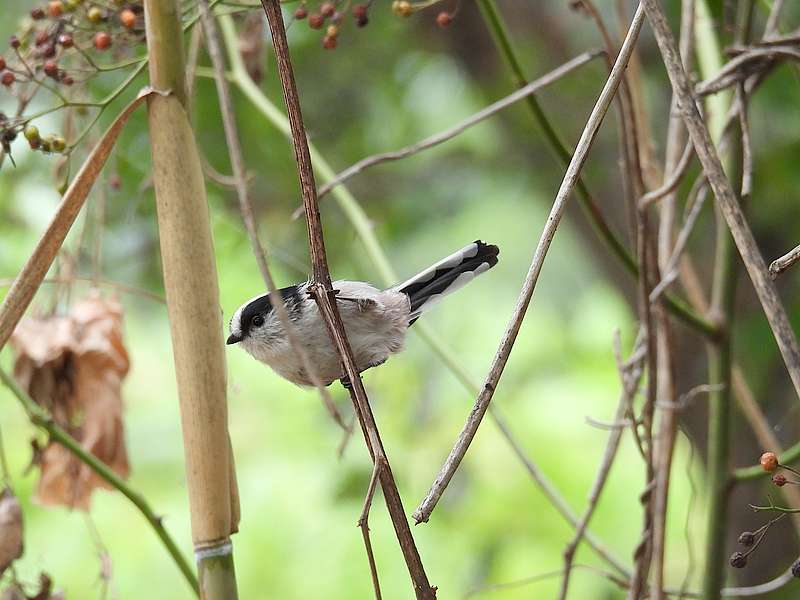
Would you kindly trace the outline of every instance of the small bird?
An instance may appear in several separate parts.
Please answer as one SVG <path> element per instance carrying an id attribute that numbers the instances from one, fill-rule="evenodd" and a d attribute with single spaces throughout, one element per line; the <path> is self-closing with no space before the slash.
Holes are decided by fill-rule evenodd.
<path id="1" fill-rule="evenodd" d="M 402 283 L 382 291 L 365 282 L 340 280 L 333 282 L 338 307 L 359 373 L 384 363 L 389 356 L 402 350 L 407 330 L 419 316 L 446 295 L 456 290 L 497 264 L 499 248 L 481 241 L 475 241 Z M 238 343 L 255 358 L 271 367 L 278 375 L 298 385 L 309 386 L 313 384 L 300 359 L 292 349 L 281 321 L 273 310 L 268 293 L 248 301 L 238 308 L 231 319 L 227 345 Z M 283 298 L 289 318 L 319 380 L 326 385 L 344 377 L 340 360 L 315 301 L 309 294 L 307 282 L 278 290 Z"/>

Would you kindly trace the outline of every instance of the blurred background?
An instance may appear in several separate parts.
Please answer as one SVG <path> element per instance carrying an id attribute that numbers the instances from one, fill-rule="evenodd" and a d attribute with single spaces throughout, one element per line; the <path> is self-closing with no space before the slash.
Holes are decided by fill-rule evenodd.
<path id="1" fill-rule="evenodd" d="M 563 170 L 549 150 L 523 102 L 431 151 L 372 169 L 348 182 L 400 280 L 479 237 L 501 248 L 499 266 L 428 313 L 423 319 L 477 382 L 485 376 L 515 302 Z M 286 383 L 237 347 L 228 347 L 230 425 L 242 505 L 241 531 L 232 539 L 241 598 L 370 598 L 373 590 L 357 523 L 372 466 L 358 434 L 337 458 L 342 433 L 325 412 L 316 393 Z M 627 355 L 636 333 L 633 281 L 599 241 L 575 203 L 557 234 L 520 335 L 493 401 L 524 448 L 575 513 L 581 513 L 609 432 L 586 421 L 612 422 L 621 387 L 611 345 L 618 330 Z M 320 33 L 297 21 L 288 30 L 309 138 L 336 171 L 372 153 L 399 148 L 448 127 L 514 89 L 474 3 L 464 0 L 449 29 L 435 26 L 436 8 L 402 19 L 393 15 L 387 1 L 372 5 L 368 27 L 343 29 L 335 51 L 322 50 Z M 430 577 L 443 599 L 466 597 L 519 599 L 554 597 L 560 581 L 553 577 L 498 591 L 483 588 L 559 570 L 572 529 L 545 497 L 489 418 L 429 523 L 412 529 Z M 14 491 L 21 499 L 25 522 L 25 554 L 16 567 L 20 579 L 33 581 L 45 570 L 68 598 L 105 597 L 101 571 L 110 569 L 109 598 L 191 598 L 190 590 L 146 523 L 119 493 L 97 491 L 89 513 L 37 505 L 30 439 L 39 435 L 6 389 L 0 389 L 0 431 Z M 137 294 L 117 292 L 125 310 L 124 332 L 132 367 L 123 388 L 130 483 L 147 497 L 187 555 L 191 550 L 181 434 L 166 309 L 162 302 Z M 474 399 L 422 339 L 410 333 L 406 351 L 364 378 L 408 515 L 423 497 L 460 430 Z M 101 277 L 163 296 L 145 111 L 134 114 L 66 246 L 74 273 L 90 277 L 99 244 Z M 751 223 L 767 261 L 798 244 L 800 121 L 797 72 L 782 65 L 754 99 L 751 114 L 756 160 Z M 305 224 L 290 217 L 300 201 L 293 154 L 286 140 L 238 90 L 234 98 L 259 226 L 279 287 L 304 280 L 310 275 Z M 30 151 L 21 136 L 0 172 L 0 278 L 14 278 L 59 202 L 57 158 Z M 701 395 L 682 416 L 670 499 L 667 578 L 671 586 L 697 589 L 702 569 L 705 400 Z M 798 438 L 797 402 L 747 277 L 741 276 L 733 350 L 779 438 L 788 446 Z M 594 26 L 565 2 L 527 3 L 498 1 L 531 80 L 601 42 Z M 231 189 L 209 180 L 208 192 L 225 322 L 243 301 L 265 291 Z M 627 432 L 590 529 L 625 564 L 631 564 L 642 523 L 638 494 L 644 483 L 644 466 Z M 542 91 L 540 101 L 571 148 L 606 78 L 600 59 Z M 590 155 L 584 177 L 621 239 L 628 240 L 619 171 L 615 113 L 611 110 Z M 386 283 L 336 200 L 326 197 L 321 209 L 332 276 Z M 213 170 L 230 172 L 209 59 L 200 52 L 194 111 L 198 145 Z M 369 520 L 385 599 L 410 598 L 409 579 L 379 492 Z M 647 26 L 638 45 L 649 121 L 655 140 L 663 140 L 671 92 Z M 789 525 L 776 529 L 749 569 L 729 574 L 731 585 L 765 581 L 784 571 L 799 551 Z M 705 380 L 703 340 L 678 323 L 678 387 L 683 393 Z M 764 503 L 769 482 L 739 487 L 731 502 L 731 552 L 740 530 L 756 528 L 765 520 L 747 510 L 747 502 Z M 625 594 L 599 573 L 580 568 L 573 577 L 571 598 L 621 599 Z M 76 281 L 66 295 L 60 286 L 44 285 L 34 302 L 37 312 L 63 311 L 90 288 Z M 714 243 L 712 213 L 707 207 L 689 247 L 706 277 Z M 266 97 L 283 107 L 269 42 L 252 52 Z M 738 415 L 732 432 L 735 466 L 753 465 L 762 450 Z M 27 0 L 5 0 L 0 39 L 8 38 L 34 5 Z M 778 285 L 795 324 L 800 316 L 797 272 L 783 276 Z M 146 81 L 142 76 L 103 114 L 87 141 L 92 141 Z M 102 98 L 121 81 L 114 72 L 92 79 L 86 96 Z M 62 112 L 38 119 L 40 131 L 63 132 Z M 583 543 L 575 562 L 608 570 Z M 611 2 L 597 2 L 613 33 L 620 27 Z M 348 419 L 352 411 L 345 391 L 336 383 L 330 389 Z M 800 594 L 796 583 L 763 598 L 793 598 Z M 0 89 L 0 110 L 12 113 L 16 102 Z M 800 11 L 794 4 L 784 14 L 785 23 L 797 23 Z M 47 108 L 53 100 L 41 93 L 29 110 Z M 766 8 L 756 2 L 756 23 L 763 23 Z M 713 13 L 725 27 L 725 2 Z M 258 18 L 238 25 L 254 29 L 259 40 Z M 5 348 L 0 360 L 9 369 L 13 356 Z"/>

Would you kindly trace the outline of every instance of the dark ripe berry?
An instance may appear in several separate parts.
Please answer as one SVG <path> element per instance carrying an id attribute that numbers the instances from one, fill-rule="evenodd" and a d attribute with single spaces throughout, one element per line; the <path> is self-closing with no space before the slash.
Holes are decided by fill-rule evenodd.
<path id="1" fill-rule="evenodd" d="M 69 86 L 73 85 L 74 84 L 74 80 L 71 76 L 67 75 L 63 75 L 61 79 L 61 81 L 64 85 Z"/>
<path id="2" fill-rule="evenodd" d="M 359 27 L 365 27 L 369 22 L 369 20 L 367 16 L 364 16 L 360 17 L 356 17 L 356 25 Z"/>
<path id="3" fill-rule="evenodd" d="M 305 19 L 308 15 L 307 8 L 306 10 L 305 6 L 301 5 L 296 9 L 294 13 L 294 17 L 299 20 Z"/>
<path id="4" fill-rule="evenodd" d="M 56 61 L 49 60 L 44 63 L 43 68 L 44 73 L 48 76 L 53 78 L 57 77 L 59 72 L 58 65 Z"/>
<path id="5" fill-rule="evenodd" d="M 109 48 L 112 44 L 112 39 L 110 34 L 106 32 L 98 32 L 93 39 L 94 46 L 99 50 L 105 50 Z"/>
<path id="6" fill-rule="evenodd" d="M 47 43 L 50 37 L 47 31 L 38 31 L 34 38 L 35 46 L 39 47 Z"/>
<path id="7" fill-rule="evenodd" d="M 321 14 L 315 13 L 311 13 L 308 18 L 309 27 L 313 29 L 320 29 L 324 24 L 325 18 Z"/>
<path id="8" fill-rule="evenodd" d="M 6 64 L 5 58 L 2 56 L 0 56 L 0 71 L 4 70 L 5 69 L 7 65 Z"/>
<path id="9" fill-rule="evenodd" d="M 44 47 L 42 51 L 42 55 L 46 58 L 51 58 L 55 56 L 56 54 L 56 50 L 55 45 L 51 44 L 49 44 Z"/>
<path id="10" fill-rule="evenodd" d="M 331 2 L 324 2 L 320 7 L 320 13 L 325 17 L 329 17 L 333 15 L 335 11 L 335 5 Z"/>
<path id="11" fill-rule="evenodd" d="M 48 15 L 52 18 L 58 18 L 63 13 L 64 9 L 64 4 L 59 0 L 53 0 L 48 3 Z"/>
<path id="12" fill-rule="evenodd" d="M 353 6 L 352 11 L 353 16 L 357 19 L 367 16 L 368 6 L 364 4 L 357 4 Z"/>
<path id="13" fill-rule="evenodd" d="M 741 533 L 738 539 L 739 544 L 744 545 L 742 546 L 748 547 L 752 546 L 755 542 L 755 533 L 748 531 L 744 531 L 746 532 Z"/>
<path id="14" fill-rule="evenodd" d="M 452 15 L 446 11 L 442 11 L 437 15 L 436 20 L 436 24 L 441 28 L 446 28 L 451 24 L 452 20 Z"/>
<path id="15" fill-rule="evenodd" d="M 58 36 L 58 43 L 64 48 L 71 48 L 74 44 L 73 37 L 69 34 L 64 33 Z"/>
<path id="16" fill-rule="evenodd" d="M 777 455 L 773 452 L 764 452 L 760 458 L 760 463 L 763 469 L 768 472 L 772 472 L 776 470 L 778 466 L 778 460 Z"/>
<path id="17" fill-rule="evenodd" d="M 797 578 L 800 578 L 800 560 L 799 560 L 792 564 L 791 571 L 792 575 Z"/>
<path id="18" fill-rule="evenodd" d="M 746 555 L 741 552 L 736 551 L 732 554 L 729 560 L 731 566 L 738 569 L 745 567 L 747 563 L 747 559 Z"/>
<path id="19" fill-rule="evenodd" d="M 12 35 L 9 39 L 9 43 L 12 48 L 17 49 L 20 47 L 21 43 L 19 39 L 16 35 Z"/>
<path id="20" fill-rule="evenodd" d="M 121 23 L 128 29 L 133 29 L 136 24 L 136 15 L 131 9 L 127 8 L 120 12 L 119 17 Z"/>
<path id="21" fill-rule="evenodd" d="M 781 474 L 776 474 L 772 476 L 772 482 L 777 486 L 779 487 L 783 487 L 787 482 L 787 480 L 785 476 Z"/>
<path id="22" fill-rule="evenodd" d="M 323 39 L 322 43 L 324 48 L 331 50 L 336 48 L 337 44 L 337 36 L 332 36 L 326 35 Z"/>
<path id="23" fill-rule="evenodd" d="M 0 77 L 0 83 L 6 87 L 10 87 L 15 81 L 15 74 L 9 71 L 4 71 Z"/>
<path id="24" fill-rule="evenodd" d="M 31 17 L 35 20 L 39 20 L 44 18 L 45 16 L 45 11 L 41 7 L 37 7 L 33 9 L 30 12 Z"/>

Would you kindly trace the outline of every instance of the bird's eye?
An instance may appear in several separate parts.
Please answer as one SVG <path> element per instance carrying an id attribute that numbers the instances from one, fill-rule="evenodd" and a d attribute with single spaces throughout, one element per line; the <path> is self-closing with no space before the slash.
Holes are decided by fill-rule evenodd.
<path id="1" fill-rule="evenodd" d="M 261 315 L 256 315 L 252 318 L 251 322 L 252 326 L 257 327 L 261 327 L 264 323 L 264 317 Z"/>

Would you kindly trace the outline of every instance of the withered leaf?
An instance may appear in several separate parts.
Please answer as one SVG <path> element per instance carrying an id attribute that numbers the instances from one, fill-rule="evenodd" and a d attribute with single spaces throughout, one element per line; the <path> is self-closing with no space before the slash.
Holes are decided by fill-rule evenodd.
<path id="1" fill-rule="evenodd" d="M 21 556 L 23 552 L 23 525 L 21 508 L 16 496 L 7 488 L 0 493 L 0 575 L 2 575 L 12 562 Z"/>
<path id="2" fill-rule="evenodd" d="M 122 307 L 117 301 L 104 299 L 99 293 L 95 292 L 74 305 L 68 315 L 43 318 L 27 318 L 20 323 L 10 341 L 16 355 L 15 376 L 35 401 L 47 409 L 56 423 L 68 431 L 85 448 L 123 477 L 128 476 L 129 466 L 125 448 L 122 412 L 121 384 L 129 368 L 129 358 L 122 339 Z M 39 459 L 41 475 L 37 492 L 38 500 L 44 504 L 88 509 L 92 490 L 97 487 L 110 487 L 61 445 L 51 441 L 44 449 Z"/>

